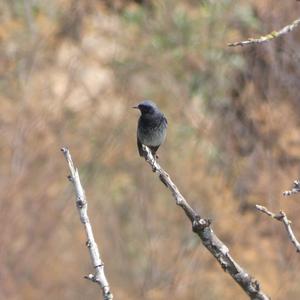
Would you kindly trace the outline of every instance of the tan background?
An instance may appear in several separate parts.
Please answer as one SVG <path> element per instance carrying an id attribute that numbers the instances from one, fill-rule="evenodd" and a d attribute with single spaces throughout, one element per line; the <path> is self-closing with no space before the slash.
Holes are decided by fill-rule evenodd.
<path id="1" fill-rule="evenodd" d="M 285 200 L 281 195 L 299 175 L 300 164 L 299 29 L 263 47 L 227 48 L 227 43 L 266 33 L 284 26 L 299 17 L 300 7 L 296 1 L 256 0 L 230 1 L 153 1 L 151 5 L 125 1 L 7 0 L 0 3 L 0 114 L 0 224 L 0 299 L 100 299 L 98 286 L 84 280 L 83 276 L 92 271 L 85 246 L 85 238 L 74 204 L 74 195 L 66 179 L 67 167 L 59 148 L 68 145 L 79 169 L 89 202 L 89 210 L 96 236 L 106 267 L 106 272 L 116 299 L 174 299 L 206 300 L 215 299 L 247 299 L 244 293 L 220 267 L 191 231 L 189 222 L 175 205 L 169 193 L 153 175 L 149 168 L 137 154 L 135 133 L 138 113 L 130 108 L 141 99 L 150 98 L 157 102 L 169 119 L 168 140 L 160 150 L 160 160 L 192 205 L 204 216 L 212 219 L 214 230 L 230 248 L 234 258 L 261 282 L 263 290 L 274 299 L 300 300 L 300 257 L 289 242 L 281 224 L 257 213 L 253 207 L 257 202 L 273 210 L 284 209 L 292 220 L 295 232 L 300 239 L 299 195 Z"/>

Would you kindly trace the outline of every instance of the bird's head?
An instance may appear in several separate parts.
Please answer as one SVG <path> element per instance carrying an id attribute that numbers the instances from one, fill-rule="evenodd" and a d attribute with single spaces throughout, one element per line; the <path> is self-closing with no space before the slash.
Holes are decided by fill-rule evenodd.
<path id="1" fill-rule="evenodd" d="M 153 114 L 158 111 L 156 104 L 149 100 L 146 100 L 141 102 L 132 108 L 138 109 L 140 110 L 142 115 L 149 114 Z"/>

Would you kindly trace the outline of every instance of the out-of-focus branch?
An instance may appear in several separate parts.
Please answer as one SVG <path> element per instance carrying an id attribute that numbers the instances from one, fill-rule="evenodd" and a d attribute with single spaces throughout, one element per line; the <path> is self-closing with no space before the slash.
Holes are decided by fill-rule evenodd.
<path id="1" fill-rule="evenodd" d="M 276 214 L 269 211 L 266 207 L 258 205 L 256 205 L 257 210 L 269 216 L 274 219 L 279 221 L 283 223 L 286 230 L 289 238 L 294 245 L 298 253 L 299 251 L 300 253 L 300 244 L 297 240 L 292 230 L 291 225 L 292 222 L 287 218 L 286 214 L 282 211 Z"/>
<path id="2" fill-rule="evenodd" d="M 300 18 L 298 19 L 297 19 L 292 23 L 284 27 L 280 30 L 278 31 L 274 31 L 266 35 L 262 36 L 258 38 L 249 38 L 248 40 L 231 43 L 228 44 L 229 47 L 243 46 L 253 44 L 259 44 L 267 42 L 279 37 L 292 31 L 300 24 Z"/>
<path id="3" fill-rule="evenodd" d="M 104 300 L 109 300 L 114 298 L 110 290 L 110 288 L 104 272 L 104 265 L 100 257 L 98 247 L 95 241 L 93 233 L 92 228 L 87 212 L 87 202 L 85 194 L 80 181 L 78 170 L 74 166 L 69 150 L 66 148 L 62 148 L 61 150 L 66 158 L 71 175 L 68 176 L 68 178 L 73 184 L 76 196 L 76 206 L 79 213 L 80 219 L 84 226 L 87 238 L 86 244 L 89 250 L 90 255 L 93 266 L 95 269 L 95 274 L 88 274 L 85 278 L 99 284 L 102 290 Z"/>
<path id="4" fill-rule="evenodd" d="M 177 205 L 181 207 L 191 222 L 193 231 L 197 234 L 202 241 L 203 245 L 208 249 L 217 260 L 225 272 L 229 273 L 233 279 L 237 282 L 249 297 L 254 300 L 266 300 L 270 298 L 261 291 L 259 283 L 244 270 L 231 256 L 227 247 L 214 233 L 210 225 L 211 224 L 210 220 L 205 219 L 196 213 L 179 191 L 177 187 L 173 182 L 168 174 L 162 168 L 154 158 L 149 149 L 143 145 L 143 149 L 145 154 L 145 160 L 151 167 L 153 171 L 158 174 L 159 178 L 166 187 L 171 191 L 172 195 L 175 200 Z"/>
<path id="5" fill-rule="evenodd" d="M 288 190 L 284 192 L 283 193 L 284 196 L 289 196 L 300 192 L 300 182 L 299 180 L 295 180 L 293 183 L 293 188 L 290 190 Z"/>

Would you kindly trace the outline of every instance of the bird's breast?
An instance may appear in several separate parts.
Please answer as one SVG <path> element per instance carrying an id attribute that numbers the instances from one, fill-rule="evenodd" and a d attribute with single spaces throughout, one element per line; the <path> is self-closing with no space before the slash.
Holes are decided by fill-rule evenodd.
<path id="1" fill-rule="evenodd" d="M 137 133 L 138 137 L 142 144 L 149 146 L 157 146 L 161 145 L 164 141 L 166 137 L 166 131 L 167 125 L 163 117 L 155 120 L 143 120 L 142 117 L 139 121 Z"/>

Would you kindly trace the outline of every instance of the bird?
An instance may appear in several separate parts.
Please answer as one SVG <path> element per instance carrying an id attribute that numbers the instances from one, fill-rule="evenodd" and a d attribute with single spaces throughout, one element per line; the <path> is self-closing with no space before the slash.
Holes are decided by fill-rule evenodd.
<path id="1" fill-rule="evenodd" d="M 155 103 L 149 100 L 144 100 L 132 108 L 140 110 L 141 114 L 138 120 L 137 131 L 137 145 L 139 154 L 141 157 L 145 157 L 145 152 L 143 149 L 142 145 L 148 146 L 151 151 L 152 155 L 156 158 L 158 158 L 157 151 L 160 146 L 165 140 L 167 132 L 167 127 L 168 123 L 165 116 L 159 109 Z"/>

